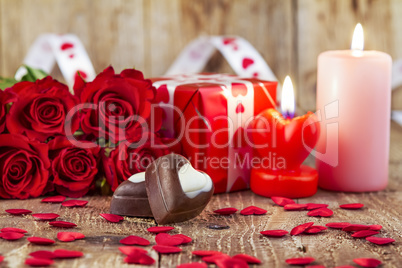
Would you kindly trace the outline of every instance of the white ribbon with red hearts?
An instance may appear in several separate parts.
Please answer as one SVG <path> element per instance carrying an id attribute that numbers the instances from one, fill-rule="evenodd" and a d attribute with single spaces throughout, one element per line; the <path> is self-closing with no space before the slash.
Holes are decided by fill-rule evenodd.
<path id="1" fill-rule="evenodd" d="M 70 88 L 72 88 L 78 71 L 86 81 L 91 81 L 95 78 L 96 74 L 90 59 L 81 41 L 76 35 L 70 34 L 61 35 L 51 34 L 41 34 L 35 41 L 30 48 L 29 51 L 24 60 L 24 64 L 33 68 L 40 69 L 50 74 L 56 62 L 57 62 L 62 74 Z M 27 72 L 25 68 L 21 66 L 14 77 L 18 80 Z"/>

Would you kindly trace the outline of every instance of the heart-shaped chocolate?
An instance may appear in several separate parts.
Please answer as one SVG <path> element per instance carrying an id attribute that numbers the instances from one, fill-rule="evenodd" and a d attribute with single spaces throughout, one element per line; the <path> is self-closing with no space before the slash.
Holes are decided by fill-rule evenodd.
<path id="1" fill-rule="evenodd" d="M 206 173 L 195 170 L 187 159 L 180 155 L 174 154 L 170 154 L 161 157 L 154 161 L 146 170 L 146 180 L 145 180 L 149 203 L 154 217 L 158 224 L 162 224 L 185 221 L 195 217 L 201 213 L 210 200 L 214 191 L 214 187 L 211 179 Z"/>

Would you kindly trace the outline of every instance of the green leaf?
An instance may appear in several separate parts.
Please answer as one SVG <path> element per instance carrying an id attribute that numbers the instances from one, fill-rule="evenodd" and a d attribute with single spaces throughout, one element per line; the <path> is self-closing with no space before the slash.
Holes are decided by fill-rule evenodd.
<path id="1" fill-rule="evenodd" d="M 35 82 L 36 80 L 45 78 L 48 74 L 42 70 L 40 69 L 38 69 L 32 68 L 26 65 L 23 66 L 27 69 L 27 74 L 22 77 L 21 80 L 22 81 L 26 81 Z"/>
<path id="2" fill-rule="evenodd" d="M 3 90 L 7 88 L 11 87 L 16 83 L 18 82 L 13 78 L 6 78 L 0 77 L 0 89 Z"/>

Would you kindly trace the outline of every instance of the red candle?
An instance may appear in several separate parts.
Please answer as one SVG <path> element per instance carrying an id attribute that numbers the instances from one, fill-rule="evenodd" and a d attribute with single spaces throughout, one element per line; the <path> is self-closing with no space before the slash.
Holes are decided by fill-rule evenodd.
<path id="1" fill-rule="evenodd" d="M 281 104 L 282 114 L 274 109 L 268 109 L 263 111 L 255 118 L 251 124 L 254 147 L 254 154 L 262 159 L 267 157 L 274 159 L 268 167 L 261 165 L 252 169 L 251 176 L 250 187 L 253 192 L 260 195 L 268 197 L 273 196 L 279 196 L 291 198 L 297 198 L 311 196 L 317 192 L 318 175 L 317 171 L 313 168 L 302 164 L 316 144 L 319 134 L 319 124 L 317 118 L 314 113 L 310 112 L 302 116 L 294 117 L 294 100 L 293 87 L 290 78 L 286 77 L 283 87 Z"/>

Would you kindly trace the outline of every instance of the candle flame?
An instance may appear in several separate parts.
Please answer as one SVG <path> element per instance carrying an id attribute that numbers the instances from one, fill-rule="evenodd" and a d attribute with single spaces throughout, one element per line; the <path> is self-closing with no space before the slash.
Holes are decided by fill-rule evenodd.
<path id="1" fill-rule="evenodd" d="M 362 25 L 359 23 L 358 23 L 355 28 L 352 41 L 351 48 L 353 50 L 362 51 L 364 47 L 364 37 Z"/>
<path id="2" fill-rule="evenodd" d="M 286 118 L 293 118 L 295 109 L 295 100 L 292 81 L 289 76 L 286 76 L 283 85 L 281 97 L 281 107 L 282 115 Z"/>

